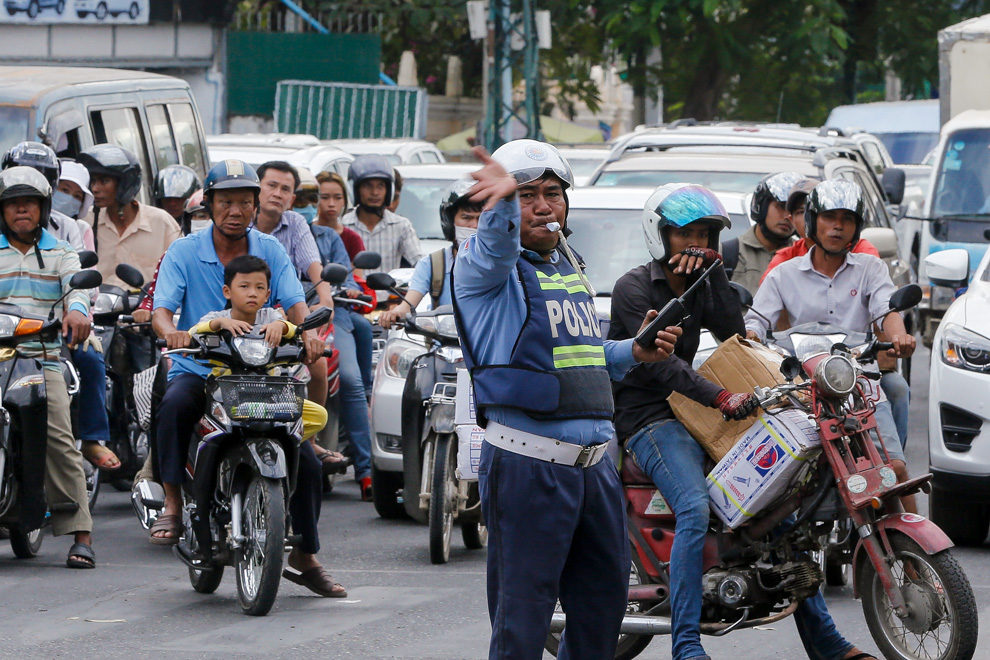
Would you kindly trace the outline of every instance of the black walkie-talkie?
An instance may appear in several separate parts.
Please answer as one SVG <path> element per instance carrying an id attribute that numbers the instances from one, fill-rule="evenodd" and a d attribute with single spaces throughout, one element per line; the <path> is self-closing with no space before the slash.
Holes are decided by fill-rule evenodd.
<path id="1" fill-rule="evenodd" d="M 657 317 L 642 331 L 635 338 L 636 343 L 642 347 L 648 349 L 653 347 L 658 333 L 668 327 L 680 325 L 683 321 L 687 310 L 684 301 L 694 290 L 704 282 L 712 271 L 723 263 L 719 258 L 702 273 L 694 283 L 680 297 L 670 300 L 660 311 Z"/>

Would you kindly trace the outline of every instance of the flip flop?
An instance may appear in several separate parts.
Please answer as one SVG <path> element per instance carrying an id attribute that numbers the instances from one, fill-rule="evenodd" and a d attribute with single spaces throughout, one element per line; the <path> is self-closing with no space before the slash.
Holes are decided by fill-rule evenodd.
<path id="1" fill-rule="evenodd" d="M 66 563 L 67 568 L 84 569 L 91 569 L 95 568 L 95 554 L 90 545 L 80 542 L 76 542 L 70 547 Z"/>
<path id="2" fill-rule="evenodd" d="M 321 463 L 322 469 L 324 475 L 339 474 L 345 474 L 347 469 L 351 464 L 351 459 L 337 452 L 326 451 L 316 456 Z"/>
<path id="3" fill-rule="evenodd" d="M 83 441 L 81 451 L 84 457 L 97 468 L 105 472 L 112 472 L 122 468 L 122 463 L 113 451 L 95 441 Z M 114 466 L 108 468 L 108 464 L 114 461 L 118 463 Z"/>
<path id="4" fill-rule="evenodd" d="M 333 598 L 343 598 L 347 596 L 347 591 L 338 583 L 334 582 L 332 577 L 323 566 L 316 566 L 300 573 L 294 569 L 288 568 L 283 570 L 282 577 L 294 583 L 305 587 L 322 597 Z M 335 590 L 335 586 L 340 588 Z"/>
<path id="5" fill-rule="evenodd" d="M 183 530 L 182 520 L 180 514 L 160 514 L 149 529 L 149 538 L 151 543 L 157 545 L 174 545 L 179 542 L 179 538 Z M 155 537 L 154 534 L 161 531 L 168 531 L 172 533 L 173 537 Z"/>

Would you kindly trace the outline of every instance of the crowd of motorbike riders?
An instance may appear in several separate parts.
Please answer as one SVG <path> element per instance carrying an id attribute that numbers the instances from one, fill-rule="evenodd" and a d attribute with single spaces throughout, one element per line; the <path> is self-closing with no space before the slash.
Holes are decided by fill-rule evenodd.
<path id="1" fill-rule="evenodd" d="M 302 538 L 290 555 L 285 576 L 327 598 L 347 595 L 317 560 L 322 475 L 351 465 L 364 500 L 371 497 L 369 403 L 372 381 L 372 326 L 362 310 L 338 304 L 320 271 L 330 261 L 348 266 L 363 249 L 382 254 L 382 271 L 404 264 L 416 266 L 405 301 L 381 314 L 377 322 L 387 329 L 429 295 L 434 307 L 455 303 L 463 317 L 480 296 L 506 294 L 485 268 L 505 260 L 513 277 L 527 287 L 528 270 L 514 270 L 520 249 L 550 261 L 563 258 L 591 294 L 580 258 L 566 246 L 567 191 L 574 181 L 566 161 L 549 145 L 518 140 L 497 150 L 472 177 L 456 182 L 444 197 L 438 219 L 451 246 L 437 255 L 423 255 L 412 224 L 394 212 L 399 192 L 393 167 L 380 156 L 360 156 L 350 167 L 350 185 L 333 172 L 314 175 L 283 162 L 268 162 L 256 170 L 242 161 L 220 161 L 203 180 L 182 164 L 163 168 L 153 185 L 156 207 L 139 202 L 143 171 L 133 152 L 105 143 L 63 160 L 42 143 L 22 142 L 3 157 L 0 179 L 0 300 L 43 316 L 61 296 L 61 336 L 80 375 L 80 420 L 73 433 L 63 379 L 46 378 L 50 416 L 45 484 L 49 502 L 75 502 L 75 510 L 50 513 L 55 535 L 74 534 L 66 566 L 95 568 L 92 522 L 85 500 L 83 459 L 110 476 L 123 465 L 111 449 L 105 385 L 107 368 L 126 375 L 137 396 L 138 374 L 164 368 L 152 432 L 154 449 L 134 476 L 135 489 L 143 482 L 163 483 L 165 507 L 149 530 L 151 543 L 171 546 L 182 535 L 181 493 L 188 439 L 205 406 L 204 381 L 209 368 L 181 355 L 159 365 L 151 330 L 173 350 L 190 346 L 196 333 L 274 328 L 273 341 L 319 305 L 334 309 L 334 342 L 340 353 L 341 419 L 350 437 L 350 456 L 327 451 L 311 440 L 302 447 L 297 484 L 289 503 L 292 528 Z M 621 277 L 614 287 L 609 338 L 616 345 L 639 334 L 645 315 L 684 293 L 700 271 L 725 258 L 704 287 L 686 302 L 689 312 L 681 328 L 660 333 L 654 355 L 618 359 L 623 368 L 609 368 L 613 391 L 591 393 L 573 406 L 614 411 L 614 433 L 677 514 L 671 576 L 674 658 L 706 658 L 699 636 L 702 576 L 701 545 L 710 519 L 703 453 L 665 401 L 674 391 L 739 420 L 757 408 L 755 394 L 727 391 L 698 375 L 691 367 L 703 328 L 722 341 L 735 334 L 764 340 L 768 331 L 819 320 L 859 330 L 874 317 L 894 348 L 880 361 L 886 398 L 877 407 L 878 426 L 887 444 L 899 480 L 908 478 L 902 449 L 907 439 L 908 385 L 894 367 L 897 358 L 910 357 L 916 344 L 897 313 L 884 314 L 894 287 L 875 249 L 862 238 L 865 201 L 855 182 L 813 180 L 787 172 L 768 175 L 755 188 L 750 209 L 751 227 L 738 240 L 719 241 L 729 217 L 715 195 L 699 185 L 667 184 L 654 191 L 643 212 L 644 239 L 652 259 Z M 512 541 L 511 522 L 488 520 L 504 565 L 489 567 L 493 644 L 523 651 L 546 638 L 542 600 L 564 598 L 569 579 L 578 580 L 598 599 L 588 616 L 624 612 L 625 578 L 604 587 L 613 567 L 628 576 L 628 552 L 621 497 L 600 508 L 595 532 L 620 536 L 589 573 L 579 560 L 565 569 L 503 547 Z M 68 288 L 84 251 L 95 252 L 103 283 L 137 290 L 118 276 L 121 263 L 136 268 L 146 284 L 129 328 L 107 347 L 91 332 L 91 295 Z M 838 634 L 820 595 L 801 604 L 795 621 L 811 658 L 867 658 Z M 501 336 L 500 321 L 487 322 L 458 319 L 471 336 L 466 358 L 475 363 L 491 344 L 510 342 L 513 361 L 519 343 L 548 341 L 518 328 Z M 328 393 L 323 341 L 313 331 L 305 339 L 309 399 L 323 404 Z M 541 612 L 527 622 L 525 571 L 508 568 L 521 560 L 558 574 L 559 586 L 530 601 Z M 515 427 L 521 406 L 498 399 L 506 394 L 488 377 L 478 403 L 490 422 Z M 618 623 L 607 619 L 595 621 L 581 657 L 614 644 Z M 18 350 L 47 364 L 58 345 L 24 344 Z M 746 317 L 730 281 L 738 282 L 756 297 Z M 495 226 L 519 236 L 516 247 L 487 239 Z M 362 292 L 354 270 L 343 287 L 350 298 Z M 437 288 L 435 259 L 442 259 L 444 279 Z M 565 433 L 581 420 L 561 417 Z M 280 311 L 253 315 L 268 303 Z M 483 207 L 489 220 L 479 232 Z M 504 201 L 518 205 L 515 217 Z M 916 510 L 909 496 L 904 509 Z"/>

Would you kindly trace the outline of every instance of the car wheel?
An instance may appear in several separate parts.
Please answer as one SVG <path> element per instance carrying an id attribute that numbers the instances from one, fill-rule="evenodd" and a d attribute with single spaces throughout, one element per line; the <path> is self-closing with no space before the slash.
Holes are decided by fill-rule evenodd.
<path id="1" fill-rule="evenodd" d="M 58 1 L 55 7 L 55 10 L 58 15 L 62 15 L 64 11 L 65 7 L 65 0 L 58 0 Z"/>
<path id="2" fill-rule="evenodd" d="M 139 5 L 135 2 L 130 5 L 128 13 L 129 17 L 133 20 L 137 18 L 139 14 Z"/>
<path id="3" fill-rule="evenodd" d="M 32 0 L 28 7 L 27 12 L 28 17 L 32 19 L 36 18 L 40 10 L 40 8 L 37 0 Z"/>
<path id="4" fill-rule="evenodd" d="M 931 520 L 943 530 L 955 544 L 962 546 L 981 546 L 986 539 L 990 528 L 990 506 L 974 504 L 965 498 L 955 496 L 938 491 L 932 491 L 929 502 Z"/>
<path id="5" fill-rule="evenodd" d="M 8 15 L 13 16 L 17 13 L 17 9 L 9 6 L 5 8 L 8 14 Z"/>
<path id="6" fill-rule="evenodd" d="M 85 11 L 77 10 L 77 16 L 81 19 L 86 18 L 84 17 L 88 16 L 89 12 Z"/>
<path id="7" fill-rule="evenodd" d="M 96 7 L 95 15 L 97 19 L 102 21 L 107 17 L 108 11 L 107 5 L 102 2 Z"/>

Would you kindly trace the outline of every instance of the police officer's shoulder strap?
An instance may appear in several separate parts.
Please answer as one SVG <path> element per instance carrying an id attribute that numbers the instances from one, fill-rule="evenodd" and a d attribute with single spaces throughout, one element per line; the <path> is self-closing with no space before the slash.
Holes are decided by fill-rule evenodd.
<path id="1" fill-rule="evenodd" d="M 726 275 L 731 278 L 733 272 L 738 264 L 739 250 L 739 238 L 733 238 L 722 243 L 722 253 L 723 267 L 726 271 Z"/>
<path id="2" fill-rule="evenodd" d="M 443 291 L 445 276 L 445 257 L 444 250 L 442 249 L 430 254 L 431 270 L 431 274 L 430 295 L 433 302 L 433 306 L 436 307 Z"/>

